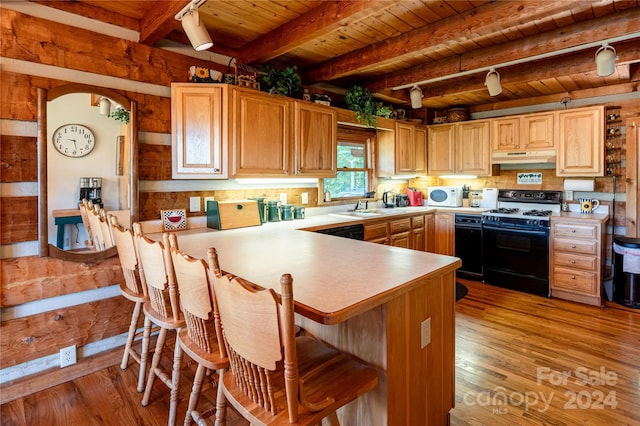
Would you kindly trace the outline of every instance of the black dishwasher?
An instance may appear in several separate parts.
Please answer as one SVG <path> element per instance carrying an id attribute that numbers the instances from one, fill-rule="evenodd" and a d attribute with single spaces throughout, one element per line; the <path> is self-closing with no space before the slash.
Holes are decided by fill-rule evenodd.
<path id="1" fill-rule="evenodd" d="M 482 219 L 481 215 L 467 214 L 455 214 L 455 256 L 462 260 L 462 265 L 457 271 L 457 276 L 477 280 L 481 280 L 483 275 L 482 270 Z"/>
<path id="2" fill-rule="evenodd" d="M 364 225 L 360 224 L 356 225 L 348 225 L 327 229 L 319 230 L 315 232 L 346 238 L 360 240 L 364 240 Z"/>

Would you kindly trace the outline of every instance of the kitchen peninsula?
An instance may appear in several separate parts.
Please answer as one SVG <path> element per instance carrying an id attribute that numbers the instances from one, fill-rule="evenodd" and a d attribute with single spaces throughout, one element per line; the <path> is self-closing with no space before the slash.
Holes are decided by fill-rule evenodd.
<path id="1" fill-rule="evenodd" d="M 291 273 L 294 280 L 294 296 L 296 303 L 296 322 L 308 332 L 378 368 L 379 382 L 377 388 L 350 404 L 338 413 L 342 424 L 387 425 L 446 424 L 449 412 L 454 406 L 454 337 L 455 271 L 460 265 L 460 260 L 453 257 L 335 237 L 297 229 L 302 222 L 306 228 L 346 221 L 325 216 L 323 218 L 266 224 L 261 226 L 221 231 L 204 229 L 184 231 L 177 234 L 180 248 L 192 256 L 204 257 L 209 246 L 218 250 L 222 269 L 259 285 L 279 291 L 279 280 L 282 273 Z"/>

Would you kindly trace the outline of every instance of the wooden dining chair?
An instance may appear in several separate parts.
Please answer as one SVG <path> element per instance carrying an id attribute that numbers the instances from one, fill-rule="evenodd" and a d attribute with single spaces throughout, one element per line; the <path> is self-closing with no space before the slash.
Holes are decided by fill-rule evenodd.
<path id="1" fill-rule="evenodd" d="M 170 406 L 168 424 L 172 426 L 175 424 L 181 368 L 181 360 L 182 356 L 179 343 L 175 345 L 173 363 L 171 372 L 165 371 L 160 365 L 161 358 L 168 332 L 177 331 L 186 325 L 179 308 L 179 297 L 171 258 L 169 237 L 167 233 L 163 234 L 163 241 L 153 241 L 142 234 L 139 223 L 134 228 L 134 232 L 140 265 L 140 275 L 142 283 L 146 285 L 150 301 L 143 303 L 143 310 L 145 314 L 152 322 L 160 327 L 142 401 L 142 406 L 147 406 L 150 400 L 154 382 L 157 377 L 170 389 Z"/>
<path id="2" fill-rule="evenodd" d="M 295 337 L 293 286 L 293 280 L 290 274 L 282 274 L 280 298 L 272 289 L 261 289 L 239 278 L 230 279 L 218 271 L 213 278 L 215 298 L 218 304 L 225 343 L 230 363 L 230 373 L 224 374 L 222 379 L 223 391 L 228 402 L 252 424 L 284 425 L 288 424 L 307 425 L 319 424 L 326 417 L 331 424 L 338 424 L 336 410 L 374 388 L 378 381 L 378 374 L 376 370 L 357 361 L 310 336 Z"/>
<path id="3" fill-rule="evenodd" d="M 212 272 L 213 264 L 212 258 L 213 249 L 208 250 L 208 263 L 201 259 L 195 259 L 172 248 L 171 252 L 180 298 L 180 304 L 187 326 L 178 332 L 178 343 L 181 349 L 198 364 L 184 422 L 185 426 L 191 425 L 192 420 L 199 424 L 204 424 L 204 415 L 196 410 L 206 371 L 211 370 L 217 371 L 218 382 L 217 387 L 215 412 L 216 416 L 215 425 L 225 425 L 226 413 L 226 403 L 220 382 L 229 364 L 224 344 L 218 344 L 223 341 L 220 321 L 209 277 Z"/>
<path id="4" fill-rule="evenodd" d="M 137 332 L 139 319 L 144 303 L 149 302 L 146 286 L 144 286 L 140 277 L 138 257 L 133 232 L 120 227 L 115 216 L 110 216 L 108 220 L 111 227 L 121 266 L 124 277 L 124 282 L 120 284 L 120 290 L 123 297 L 135 303 L 120 368 L 126 370 L 130 356 L 140 365 L 137 388 L 138 393 L 144 391 L 151 330 L 151 321 L 149 317 L 144 315 L 141 349 L 138 353 L 133 345 L 135 339 L 141 335 Z"/>
<path id="5" fill-rule="evenodd" d="M 103 230 L 102 226 L 100 222 L 100 213 L 94 208 L 90 208 L 87 212 L 93 240 L 93 246 L 96 250 L 100 251 L 105 249 L 105 241 L 103 235 Z"/>
<path id="6" fill-rule="evenodd" d="M 93 234 L 91 230 L 89 219 L 89 208 L 88 206 L 89 202 L 85 197 L 79 204 L 80 215 L 84 226 L 87 237 L 85 244 L 87 248 L 93 248 L 94 246 Z"/>

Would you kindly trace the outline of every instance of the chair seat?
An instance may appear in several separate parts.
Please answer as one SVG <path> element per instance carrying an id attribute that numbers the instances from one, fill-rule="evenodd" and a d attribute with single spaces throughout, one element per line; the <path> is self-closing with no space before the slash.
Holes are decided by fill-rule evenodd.
<path id="1" fill-rule="evenodd" d="M 179 330 L 177 337 L 180 345 L 185 353 L 194 360 L 203 365 L 210 370 L 228 369 L 229 362 L 227 357 L 221 357 L 217 342 L 213 342 L 212 345 L 211 353 L 208 353 L 199 348 L 188 335 L 188 330 L 186 327 Z"/>
<path id="2" fill-rule="evenodd" d="M 176 321 L 171 317 L 165 317 L 161 315 L 152 308 L 150 302 L 145 301 L 143 305 L 143 310 L 145 314 L 150 318 L 153 323 L 163 328 L 171 330 L 176 330 L 185 326 L 185 321 L 183 319 Z"/>
<path id="3" fill-rule="evenodd" d="M 301 336 L 296 338 L 296 348 L 298 360 L 298 369 L 301 386 L 300 390 L 306 401 L 313 403 L 322 403 L 327 398 L 333 398 L 334 402 L 320 411 L 311 412 L 300 404 L 298 424 L 315 424 L 349 402 L 371 390 L 378 384 L 378 374 L 376 370 L 351 359 L 310 336 Z M 272 385 L 277 388 L 276 394 L 280 396 L 276 404 L 280 411 L 275 416 L 265 410 L 246 396 L 236 383 L 234 374 L 230 372 L 223 376 L 224 391 L 229 402 L 253 424 L 288 425 L 289 421 L 284 385 L 283 381 Z"/>

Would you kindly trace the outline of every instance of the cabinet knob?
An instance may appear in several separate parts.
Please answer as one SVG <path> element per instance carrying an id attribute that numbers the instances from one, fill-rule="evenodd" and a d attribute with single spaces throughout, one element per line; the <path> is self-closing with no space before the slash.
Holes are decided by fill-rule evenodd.
<path id="1" fill-rule="evenodd" d="M 284 174 L 287 175 L 289 175 L 289 170 L 284 170 Z"/>
<path id="2" fill-rule="evenodd" d="M 577 231 L 574 229 L 570 232 L 574 233 Z"/>
<path id="3" fill-rule="evenodd" d="M 575 260 L 571 260 L 571 261 L 572 264 L 576 264 L 576 261 Z"/>
<path id="4" fill-rule="evenodd" d="M 572 248 L 575 249 L 576 247 L 576 245 L 572 245 Z"/>
<path id="5" fill-rule="evenodd" d="M 573 274 L 571 278 L 573 280 L 575 280 L 576 278 Z"/>
<path id="6" fill-rule="evenodd" d="M 221 171 L 220 170 L 219 168 L 214 168 L 213 171 L 217 173 Z"/>

